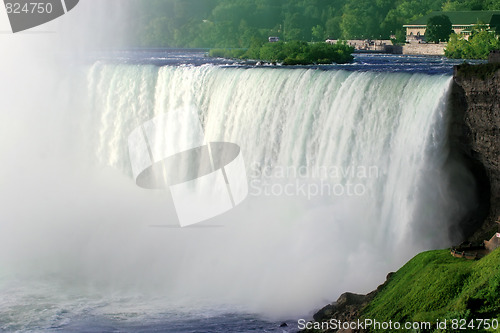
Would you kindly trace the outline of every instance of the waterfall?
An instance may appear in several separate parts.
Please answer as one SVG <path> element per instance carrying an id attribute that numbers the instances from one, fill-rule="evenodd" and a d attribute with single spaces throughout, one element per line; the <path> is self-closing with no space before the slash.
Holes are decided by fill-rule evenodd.
<path id="1" fill-rule="evenodd" d="M 255 312 L 272 316 L 303 315 L 335 299 L 343 291 L 368 292 L 384 281 L 386 273 L 394 270 L 419 251 L 449 246 L 457 235 L 455 228 L 460 218 L 470 208 L 472 183 L 461 164 L 450 156 L 448 139 L 450 76 L 398 73 L 353 72 L 294 68 L 244 68 L 216 66 L 171 66 L 133 65 L 96 62 L 85 72 L 84 84 L 74 94 L 80 97 L 79 106 L 62 117 L 79 119 L 62 135 L 74 145 L 72 153 L 83 167 L 75 175 L 55 163 L 34 187 L 47 205 L 41 205 L 36 214 L 16 212 L 18 221 L 31 221 L 28 237 L 24 228 L 12 226 L 12 240 L 22 236 L 31 244 L 28 250 L 14 241 L 3 246 L 10 251 L 17 251 L 16 262 L 4 267 L 25 267 L 29 280 L 52 281 L 57 287 L 46 292 L 52 294 L 75 294 L 108 304 L 118 299 L 129 304 L 105 313 L 132 308 L 137 299 L 149 299 L 147 310 L 135 309 L 130 312 L 160 313 L 170 306 L 180 312 L 207 305 L 231 305 L 231 311 Z M 238 144 L 244 159 L 249 185 L 249 193 L 245 201 L 230 211 L 190 228 L 180 228 L 169 191 L 148 190 L 136 186 L 133 179 L 127 140 L 134 129 L 159 115 L 182 109 L 197 110 L 207 142 L 223 141 Z M 52 191 L 42 191 L 49 183 Z"/>
<path id="2" fill-rule="evenodd" d="M 241 68 L 210 66 L 161 67 L 95 63 L 87 74 L 91 99 L 92 127 L 99 130 L 94 143 L 100 163 L 113 166 L 130 176 L 130 165 L 126 141 L 133 128 L 158 115 L 182 108 L 197 108 L 207 141 L 228 141 L 239 145 L 245 160 L 250 184 L 249 197 L 246 204 L 211 222 L 227 224 L 228 231 L 220 232 L 229 238 L 205 248 L 201 257 L 214 262 L 214 266 L 190 267 L 193 272 L 230 286 L 227 276 L 250 285 L 236 288 L 262 290 L 270 304 L 282 306 L 300 303 L 302 299 L 313 299 L 309 305 L 320 304 L 320 298 L 337 293 L 349 287 L 367 291 L 383 281 L 383 275 L 420 250 L 449 246 L 453 228 L 465 210 L 467 199 L 456 194 L 471 185 L 467 181 L 452 183 L 453 174 L 464 172 L 459 164 L 450 160 L 447 135 L 450 77 L 419 74 L 325 71 L 311 69 Z M 366 279 L 366 269 L 377 279 Z M 248 265 L 239 261 L 239 256 L 250 261 Z"/>

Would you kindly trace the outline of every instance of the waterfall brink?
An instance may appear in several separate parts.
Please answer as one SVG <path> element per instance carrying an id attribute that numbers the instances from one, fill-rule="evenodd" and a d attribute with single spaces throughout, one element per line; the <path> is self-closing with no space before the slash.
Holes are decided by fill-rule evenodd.
<path id="1" fill-rule="evenodd" d="M 56 278 L 66 291 L 129 302 L 124 295 L 150 299 L 146 313 L 160 311 L 172 303 L 179 312 L 209 305 L 231 305 L 231 309 L 277 316 L 303 315 L 336 298 L 344 291 L 368 292 L 382 282 L 388 272 L 394 270 L 419 251 L 448 246 L 458 234 L 454 227 L 471 206 L 473 182 L 460 163 L 452 159 L 448 149 L 449 97 L 451 77 L 419 74 L 327 71 L 309 69 L 253 68 L 130 65 L 96 62 L 86 72 L 86 88 L 89 96 L 84 112 L 77 111 L 81 130 L 67 135 L 85 134 L 78 154 L 83 162 L 92 160 L 93 177 L 74 180 L 70 185 L 51 184 L 62 189 L 53 195 L 63 201 L 58 206 L 45 208 L 65 210 L 55 220 L 34 227 L 37 237 L 29 237 L 37 251 L 26 251 L 27 271 L 35 271 L 40 280 Z M 206 140 L 238 143 L 245 161 L 249 184 L 249 195 L 244 202 L 232 210 L 192 228 L 175 228 L 177 218 L 169 191 L 145 190 L 134 185 L 127 146 L 128 137 L 135 128 L 158 115 L 183 108 L 197 109 Z M 74 201 L 63 198 L 69 187 Z"/>

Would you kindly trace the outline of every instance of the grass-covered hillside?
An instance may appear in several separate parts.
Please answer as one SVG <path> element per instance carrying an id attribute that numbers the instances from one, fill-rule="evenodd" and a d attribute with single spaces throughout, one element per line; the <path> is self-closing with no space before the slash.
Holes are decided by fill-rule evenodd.
<path id="1" fill-rule="evenodd" d="M 374 319 L 379 321 L 418 322 L 433 322 L 433 332 L 500 332 L 500 329 L 478 329 L 479 321 L 473 321 L 474 327 L 467 328 L 472 319 L 489 319 L 495 322 L 500 321 L 500 249 L 498 249 L 479 261 L 470 261 L 452 257 L 448 250 L 429 251 L 419 254 L 411 260 L 395 273 L 374 298 L 362 311 L 362 317 Z M 436 320 L 443 321 L 447 319 L 447 330 L 435 330 Z M 466 319 L 458 322 L 460 326 L 465 323 L 464 329 L 452 329 L 451 324 L 452 319 Z"/>

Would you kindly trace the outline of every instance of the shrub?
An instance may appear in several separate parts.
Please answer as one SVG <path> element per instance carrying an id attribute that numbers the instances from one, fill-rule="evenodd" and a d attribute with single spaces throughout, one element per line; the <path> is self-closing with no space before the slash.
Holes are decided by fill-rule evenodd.
<path id="1" fill-rule="evenodd" d="M 463 59 L 487 59 L 491 50 L 500 49 L 500 42 L 494 34 L 484 30 L 476 30 L 471 33 L 469 40 L 465 40 L 463 37 L 452 34 L 445 50 L 445 54 L 448 58 Z"/>

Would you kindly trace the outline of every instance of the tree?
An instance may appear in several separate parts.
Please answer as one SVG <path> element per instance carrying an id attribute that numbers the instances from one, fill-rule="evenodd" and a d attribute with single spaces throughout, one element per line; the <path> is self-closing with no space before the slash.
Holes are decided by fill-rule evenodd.
<path id="1" fill-rule="evenodd" d="M 448 16 L 444 15 L 438 15 L 432 17 L 428 20 L 425 34 L 426 40 L 430 42 L 439 43 L 440 41 L 445 42 L 449 41 L 450 36 L 453 31 L 452 28 L 452 24 Z"/>
<path id="2" fill-rule="evenodd" d="M 406 34 L 405 30 L 401 29 L 396 31 L 395 36 L 396 37 L 395 39 L 391 39 L 393 45 L 402 45 L 406 43 Z"/>
<path id="3" fill-rule="evenodd" d="M 458 59 L 463 58 L 467 58 L 467 55 L 470 53 L 468 41 L 466 40 L 462 37 L 456 34 L 452 34 L 448 43 L 445 50 L 445 56 L 449 58 L 453 58 Z"/>
<path id="4" fill-rule="evenodd" d="M 301 20 L 299 13 L 288 13 L 285 15 L 284 26 L 284 38 L 288 41 L 293 40 L 297 40 L 302 39 Z"/>
<path id="5" fill-rule="evenodd" d="M 325 31 L 321 25 L 316 25 L 316 26 L 312 28 L 312 35 L 315 41 L 323 41 L 325 36 Z"/>
<path id="6" fill-rule="evenodd" d="M 342 20 L 340 23 L 340 27 L 342 31 L 342 38 L 347 39 L 361 39 L 378 37 L 379 33 L 379 23 L 374 14 L 376 9 L 371 0 L 351 0 L 344 6 L 343 11 Z"/>
<path id="7" fill-rule="evenodd" d="M 443 4 L 442 9 L 444 11 L 460 11 L 481 10 L 486 10 L 488 9 L 483 6 L 483 0 L 448 0 Z"/>
<path id="8" fill-rule="evenodd" d="M 340 22 L 342 21 L 342 17 L 340 16 L 336 16 L 334 17 L 328 18 L 326 22 L 326 37 L 330 39 L 339 39 L 342 33 L 341 29 L 340 28 Z"/>
<path id="9" fill-rule="evenodd" d="M 471 58 L 478 59 L 487 59 L 490 51 L 500 48 L 500 43 L 493 33 L 483 30 L 476 33 L 469 38 L 470 48 L 472 52 Z"/>
<path id="10" fill-rule="evenodd" d="M 445 55 L 450 58 L 480 59 L 487 59 L 491 50 L 500 49 L 500 42 L 496 36 L 488 31 L 483 30 L 473 33 L 467 41 L 462 37 L 453 34 L 445 50 Z"/>

